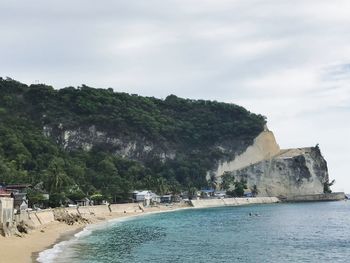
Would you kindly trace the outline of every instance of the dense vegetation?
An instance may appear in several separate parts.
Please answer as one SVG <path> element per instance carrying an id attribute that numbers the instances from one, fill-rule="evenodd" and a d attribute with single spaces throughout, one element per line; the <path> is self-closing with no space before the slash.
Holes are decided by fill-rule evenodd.
<path id="1" fill-rule="evenodd" d="M 11 183 L 30 183 L 36 187 L 31 197 L 39 196 L 35 191 L 49 192 L 51 205 L 57 205 L 68 197 L 76 200 L 86 196 L 102 196 L 113 201 L 126 200 L 130 191 L 134 189 L 151 189 L 160 194 L 205 187 L 211 184 L 206 179 L 206 174 L 220 158 L 228 158 L 245 149 L 262 130 L 265 123 L 264 116 L 252 114 L 240 106 L 212 101 L 182 99 L 172 95 L 163 100 L 154 98 L 115 92 L 111 89 L 96 89 L 85 86 L 76 88 L 70 87 L 58 90 L 44 84 L 28 86 L 13 80 L 0 78 L 0 182 Z M 87 129 L 93 125 L 113 138 L 120 138 L 127 141 L 139 140 L 151 142 L 158 151 L 171 151 L 176 153 L 173 158 L 162 159 L 156 154 L 150 154 L 137 158 L 119 155 L 114 148 L 107 144 L 95 144 L 88 152 L 82 147 L 65 148 L 60 139 L 59 132 L 66 130 Z M 51 127 L 53 131 L 49 136 L 43 132 L 44 127 Z M 222 150 L 222 146 L 227 146 L 227 151 Z"/>

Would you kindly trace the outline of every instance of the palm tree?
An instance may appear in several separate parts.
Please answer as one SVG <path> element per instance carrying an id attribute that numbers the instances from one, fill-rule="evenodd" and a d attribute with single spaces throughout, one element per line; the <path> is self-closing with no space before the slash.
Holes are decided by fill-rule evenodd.
<path id="1" fill-rule="evenodd" d="M 332 190 L 330 188 L 335 182 L 335 180 L 332 180 L 330 183 L 329 180 L 328 178 L 324 184 L 324 193 L 332 193 Z"/>
<path id="2" fill-rule="evenodd" d="M 58 192 L 67 182 L 67 176 L 64 171 L 63 168 L 64 163 L 63 159 L 59 158 L 54 158 L 50 163 L 47 171 L 47 175 L 49 179 L 49 184 L 48 186 L 50 190 L 50 192 Z"/>
<path id="3" fill-rule="evenodd" d="M 211 187 L 211 188 L 216 190 L 218 185 L 218 181 L 217 177 L 213 174 L 211 174 L 209 179 L 208 182 L 209 187 Z"/>
<path id="4" fill-rule="evenodd" d="M 159 177 L 156 179 L 157 189 L 157 193 L 161 195 L 162 195 L 166 194 L 169 190 L 169 186 L 165 179 L 163 177 Z"/>

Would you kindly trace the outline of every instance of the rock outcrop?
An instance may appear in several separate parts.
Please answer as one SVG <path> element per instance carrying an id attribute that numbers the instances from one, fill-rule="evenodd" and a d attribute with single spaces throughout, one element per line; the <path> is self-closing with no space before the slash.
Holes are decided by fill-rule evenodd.
<path id="1" fill-rule="evenodd" d="M 254 140 L 253 144 L 247 147 L 245 151 L 230 158 L 224 159 L 217 163 L 217 168 L 207 172 L 207 180 L 214 175 L 220 184 L 222 174 L 226 172 L 230 172 L 235 176 L 236 180 L 246 180 L 248 188 L 252 189 L 256 184 L 259 196 L 288 196 L 312 194 L 319 194 L 323 193 L 323 187 L 328 178 L 327 164 L 322 156 L 318 147 L 281 150 L 275 139 L 274 133 L 265 127 L 264 131 L 259 134 Z M 77 148 L 82 148 L 88 151 L 95 145 L 100 145 L 104 148 L 112 148 L 115 154 L 138 160 L 142 160 L 150 156 L 155 156 L 161 160 L 172 159 L 176 157 L 176 151 L 166 150 L 156 147 L 151 143 L 141 139 L 133 141 L 129 138 L 113 137 L 103 132 L 98 131 L 94 125 L 86 129 L 80 129 L 76 131 L 66 131 L 62 132 L 58 142 L 69 150 Z M 229 156 L 236 154 L 223 145 L 219 148 Z"/>
<path id="2" fill-rule="evenodd" d="M 229 172 L 235 177 L 236 181 L 242 180 L 246 180 L 248 188 L 253 189 L 256 185 L 258 192 L 258 196 L 290 196 L 312 194 L 319 194 L 323 193 L 324 187 L 324 183 L 328 181 L 328 173 L 327 164 L 320 151 L 318 146 L 314 147 L 280 150 L 272 132 L 266 129 L 255 140 L 253 145 L 247 148 L 247 150 L 230 162 L 225 161 L 218 165 L 217 170 L 213 171 L 220 181 L 220 176 L 225 172 Z"/>
<path id="3" fill-rule="evenodd" d="M 226 171 L 232 171 L 237 170 L 252 164 L 257 163 L 263 160 L 271 158 L 276 155 L 280 153 L 280 148 L 275 139 L 274 134 L 265 127 L 264 131 L 257 136 L 254 140 L 253 144 L 246 149 L 242 154 L 238 155 L 232 160 L 225 160 L 219 163 L 217 169 L 211 172 L 216 176 L 220 176 Z"/>

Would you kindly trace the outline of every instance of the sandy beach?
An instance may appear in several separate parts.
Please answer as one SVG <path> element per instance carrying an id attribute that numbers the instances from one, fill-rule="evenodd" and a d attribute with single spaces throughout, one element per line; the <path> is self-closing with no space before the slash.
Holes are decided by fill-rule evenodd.
<path id="1" fill-rule="evenodd" d="M 144 207 L 135 209 L 135 205 L 121 204 L 112 205 L 112 211 L 119 211 L 117 212 L 108 212 L 107 206 L 94 206 L 95 213 L 91 214 L 84 214 L 84 218 L 88 219 L 90 223 L 76 223 L 72 226 L 65 223 L 54 221 L 41 225 L 22 237 L 14 236 L 5 238 L 0 235 L 0 262 L 22 263 L 31 262 L 35 262 L 40 252 L 52 247 L 57 243 L 72 238 L 74 234 L 83 230 L 88 225 L 102 223 L 114 219 L 128 218 L 153 213 L 168 212 L 191 208 L 206 208 L 211 207 L 234 206 L 254 204 L 275 203 L 279 201 L 276 197 L 260 197 L 256 198 L 236 198 L 216 199 L 192 200 L 192 207 L 185 203 L 181 203 L 170 205 L 160 205 L 149 207 Z M 80 210 L 83 210 L 83 206 Z"/>
<path id="2" fill-rule="evenodd" d="M 5 238 L 5 237 L 0 236 L 0 262 L 23 263 L 36 262 L 39 253 L 44 250 L 52 247 L 57 243 L 61 242 L 61 241 L 70 239 L 74 234 L 83 230 L 86 225 L 101 223 L 108 220 L 114 219 L 131 217 L 144 215 L 145 214 L 169 211 L 173 211 L 185 208 L 177 206 L 170 207 L 166 206 L 159 206 L 157 207 L 146 208 L 142 213 L 138 212 L 118 213 L 111 213 L 89 218 L 90 222 L 89 224 L 78 223 L 73 225 L 69 225 L 56 221 L 47 224 L 33 230 L 28 234 L 26 234 L 22 237 L 14 236 Z"/>

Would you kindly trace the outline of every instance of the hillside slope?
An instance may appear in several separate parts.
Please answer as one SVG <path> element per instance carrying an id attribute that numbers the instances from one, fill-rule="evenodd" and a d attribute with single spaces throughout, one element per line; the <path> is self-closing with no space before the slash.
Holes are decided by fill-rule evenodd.
<path id="1" fill-rule="evenodd" d="M 114 201 L 125 199 L 130 189 L 147 188 L 161 193 L 207 187 L 208 183 L 206 176 L 208 171 L 213 170 L 223 160 L 230 161 L 247 149 L 264 129 L 266 122 L 263 116 L 251 113 L 240 106 L 212 101 L 182 99 L 172 95 L 163 100 L 115 92 L 110 89 L 96 89 L 85 86 L 76 88 L 70 87 L 58 90 L 46 85 L 26 85 L 11 79 L 0 79 L 0 181 L 8 183 L 30 183 L 34 185 L 40 184 L 43 189 L 51 194 L 52 204 L 58 204 L 67 196 L 71 198 L 100 193 Z"/>

